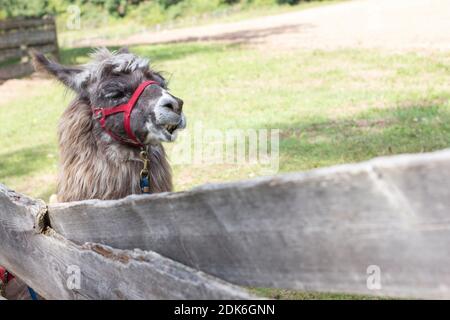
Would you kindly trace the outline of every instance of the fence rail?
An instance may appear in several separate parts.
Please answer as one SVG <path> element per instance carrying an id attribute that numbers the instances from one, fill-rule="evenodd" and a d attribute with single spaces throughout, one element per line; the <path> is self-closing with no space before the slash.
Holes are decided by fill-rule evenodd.
<path id="1" fill-rule="evenodd" d="M 40 202 L 0 188 L 0 262 L 17 274 L 46 298 L 248 298 L 252 297 L 237 286 L 257 286 L 327 292 L 341 292 L 400 297 L 429 298 L 450 298 L 450 226 L 449 222 L 450 208 L 450 149 L 434 153 L 380 158 L 368 162 L 225 184 L 203 186 L 186 192 L 127 197 L 121 200 L 105 201 L 94 200 L 45 206 Z M 64 286 L 67 276 L 63 271 L 71 264 L 79 265 L 82 271 L 83 286 L 79 291 L 69 290 Z M 52 275 L 49 279 L 40 277 L 43 273 Z M 374 278 L 378 283 L 374 287 L 369 285 Z M 372 278 L 374 270 L 380 273 Z"/>
<path id="2" fill-rule="evenodd" d="M 244 290 L 213 277 L 166 258 L 154 252 L 138 250 L 119 250 L 101 244 L 87 243 L 78 246 L 45 226 L 45 216 L 47 209 L 44 203 L 16 193 L 0 185 L 0 262 L 10 271 L 31 286 L 42 296 L 48 299 L 245 299 L 253 297 Z M 72 267 L 80 268 L 81 274 L 80 288 L 69 286 Z"/>
<path id="3" fill-rule="evenodd" d="M 29 49 L 35 49 L 45 53 L 51 53 L 57 60 L 59 56 L 55 21 L 53 17 L 45 17 L 47 18 L 21 19 L 16 19 L 0 21 L 0 81 L 27 75 L 32 73 L 33 69 L 29 55 Z"/>

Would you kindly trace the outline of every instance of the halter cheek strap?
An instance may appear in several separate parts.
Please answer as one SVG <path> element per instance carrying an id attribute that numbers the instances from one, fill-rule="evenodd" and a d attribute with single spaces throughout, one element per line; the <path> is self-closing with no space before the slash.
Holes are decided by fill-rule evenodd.
<path id="1" fill-rule="evenodd" d="M 146 81 L 141 83 L 137 89 L 136 89 L 131 98 L 127 103 L 118 106 L 107 108 L 94 108 L 93 111 L 94 117 L 99 120 L 99 122 L 103 130 L 107 133 L 114 139 L 125 144 L 135 147 L 145 147 L 137 138 L 134 134 L 131 129 L 131 113 L 137 102 L 137 101 L 145 89 L 147 87 L 151 85 L 160 85 L 155 81 Z M 124 138 L 114 133 L 106 127 L 106 118 L 111 115 L 115 114 L 123 112 L 124 116 L 124 128 L 127 138 Z"/>

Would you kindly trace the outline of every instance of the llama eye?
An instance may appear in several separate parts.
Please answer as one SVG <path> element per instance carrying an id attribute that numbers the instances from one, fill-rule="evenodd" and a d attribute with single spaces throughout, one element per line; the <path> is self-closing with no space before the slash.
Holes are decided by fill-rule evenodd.
<path id="1" fill-rule="evenodd" d="M 124 95 L 124 93 L 119 91 L 114 91 L 116 92 L 110 92 L 105 94 L 105 98 L 112 99 L 118 98 L 122 98 Z"/>

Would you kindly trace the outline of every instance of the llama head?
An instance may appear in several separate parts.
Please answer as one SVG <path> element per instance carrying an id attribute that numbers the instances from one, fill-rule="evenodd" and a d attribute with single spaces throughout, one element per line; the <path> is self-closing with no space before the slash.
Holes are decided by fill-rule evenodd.
<path id="1" fill-rule="evenodd" d="M 33 52 L 33 59 L 36 69 L 46 71 L 55 77 L 66 86 L 76 92 L 80 98 L 86 100 L 94 108 L 109 108 L 123 104 L 127 102 L 141 83 L 149 80 L 156 81 L 159 85 L 147 86 L 140 96 L 132 111 L 130 121 L 132 131 L 141 144 L 148 144 L 175 141 L 178 130 L 186 128 L 186 119 L 182 111 L 183 101 L 169 93 L 166 81 L 162 75 L 149 67 L 149 61 L 131 53 L 125 48 L 113 53 L 104 47 L 95 51 L 91 56 L 92 60 L 87 64 L 78 67 L 64 66 L 48 59 L 41 53 Z M 106 120 L 106 128 L 120 137 L 126 138 L 122 112 L 109 116 Z M 102 137 L 111 140 L 104 132 Z"/>

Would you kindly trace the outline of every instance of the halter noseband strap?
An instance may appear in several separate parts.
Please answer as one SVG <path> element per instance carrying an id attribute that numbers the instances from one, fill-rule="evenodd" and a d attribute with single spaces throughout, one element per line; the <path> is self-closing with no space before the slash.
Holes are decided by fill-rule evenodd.
<path id="1" fill-rule="evenodd" d="M 131 113 L 137 102 L 140 96 L 147 86 L 154 85 L 160 85 L 155 81 L 145 81 L 139 85 L 133 94 L 130 100 L 125 104 L 109 108 L 94 108 L 93 111 L 94 117 L 99 120 L 99 122 L 103 130 L 107 133 L 114 139 L 125 144 L 135 147 L 144 147 L 144 145 L 138 140 L 134 134 L 131 129 Z M 114 133 L 106 127 L 106 118 L 109 116 L 120 112 L 124 112 L 124 127 L 127 138 L 124 138 Z"/>

